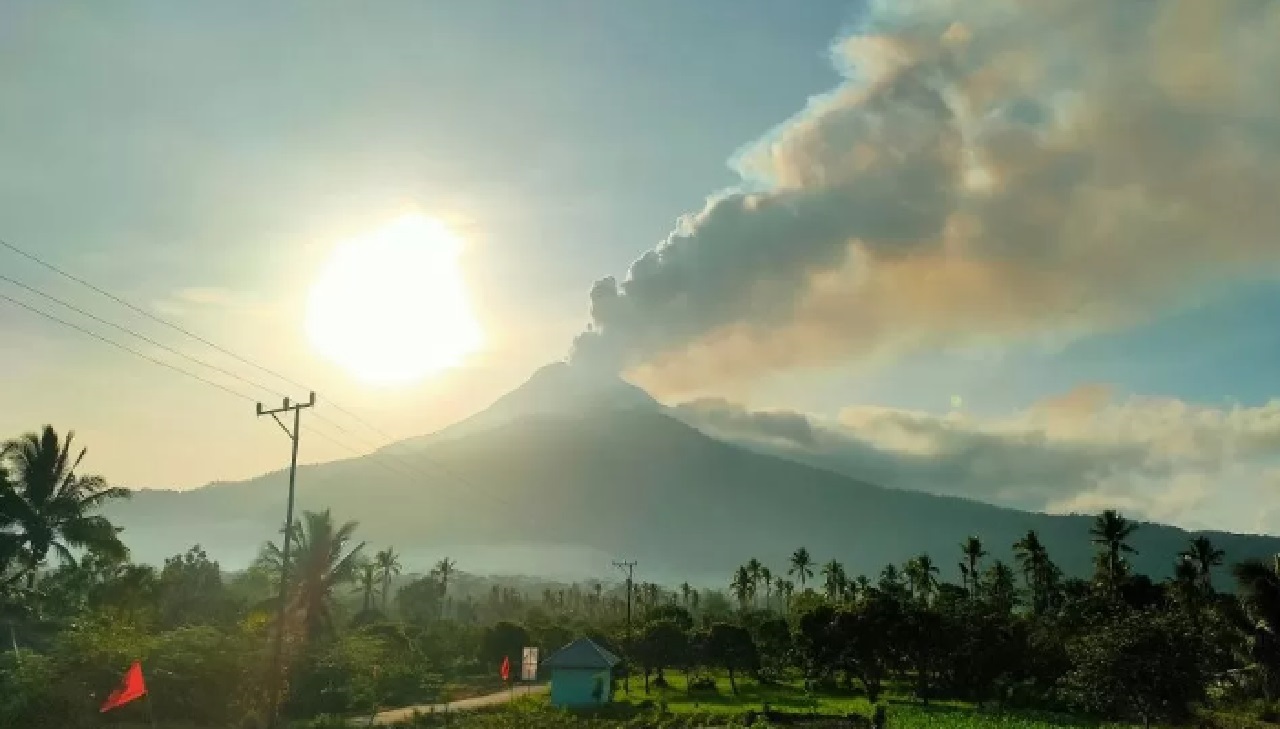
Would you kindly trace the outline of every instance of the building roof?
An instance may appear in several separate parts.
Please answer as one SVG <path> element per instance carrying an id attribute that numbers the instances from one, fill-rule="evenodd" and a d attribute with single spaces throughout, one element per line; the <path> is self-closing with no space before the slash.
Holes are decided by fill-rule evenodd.
<path id="1" fill-rule="evenodd" d="M 622 660 L 587 637 L 583 637 L 575 640 L 549 656 L 542 663 L 542 667 L 553 669 L 610 669 Z"/>

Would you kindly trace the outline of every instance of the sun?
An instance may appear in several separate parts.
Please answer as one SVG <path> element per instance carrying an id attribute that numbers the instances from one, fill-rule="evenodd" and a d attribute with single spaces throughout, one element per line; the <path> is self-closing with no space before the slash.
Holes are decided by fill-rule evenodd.
<path id="1" fill-rule="evenodd" d="M 470 306 L 459 263 L 462 242 L 448 227 L 436 219 L 416 214 L 403 216 L 369 234 L 338 244 L 311 287 L 304 324 L 310 342 L 319 353 L 364 382 L 382 385 L 407 384 L 458 365 L 481 346 L 483 334 Z"/>

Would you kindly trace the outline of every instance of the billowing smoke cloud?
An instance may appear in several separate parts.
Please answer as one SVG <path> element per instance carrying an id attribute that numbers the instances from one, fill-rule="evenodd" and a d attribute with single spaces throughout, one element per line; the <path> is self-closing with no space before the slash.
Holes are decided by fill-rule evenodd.
<path id="1" fill-rule="evenodd" d="M 1273 274 L 1280 251 L 1280 96 L 1273 87 L 1280 72 L 1280 4 L 1271 0 L 1132 2 L 1109 0 L 886 0 L 874 3 L 860 32 L 835 44 L 833 54 L 848 80 L 747 150 L 737 162 L 743 184 L 714 196 L 656 247 L 635 261 L 624 280 L 602 279 L 590 291 L 591 328 L 575 342 L 575 356 L 637 371 L 645 382 L 678 386 L 928 346 L 966 344 L 1051 330 L 1069 333 L 1129 323 L 1190 290 L 1246 271 Z"/>
<path id="2" fill-rule="evenodd" d="M 1087 385 L 999 418 L 977 418 L 957 412 L 943 415 L 877 407 L 849 407 L 835 421 L 785 410 L 751 411 L 724 400 L 699 400 L 674 407 L 676 415 L 711 435 L 839 472 L 879 485 L 967 497 L 1018 508 L 1056 512 L 1095 513 L 1104 508 L 1118 508 L 1142 517 L 1199 529 L 1206 524 L 1246 531 L 1274 532 L 1280 521 L 1280 400 L 1250 407 L 1214 407 L 1165 398 L 1117 398 L 1103 385 Z"/>

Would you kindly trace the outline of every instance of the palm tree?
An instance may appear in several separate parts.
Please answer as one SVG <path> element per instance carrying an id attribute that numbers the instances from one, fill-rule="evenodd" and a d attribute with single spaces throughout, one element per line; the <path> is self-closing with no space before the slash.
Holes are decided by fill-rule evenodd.
<path id="1" fill-rule="evenodd" d="M 390 590 L 390 583 L 393 575 L 399 575 L 401 571 L 401 564 L 397 553 L 390 547 L 376 553 L 374 563 L 382 579 L 383 614 L 387 612 L 387 601 Z"/>
<path id="2" fill-rule="evenodd" d="M 1280 556 L 1271 564 L 1255 559 L 1233 565 L 1232 570 L 1240 589 L 1241 600 L 1255 622 L 1266 624 L 1268 632 L 1280 631 Z"/>
<path id="3" fill-rule="evenodd" d="M 0 444 L 0 590 L 17 582 L 23 575 L 22 568 L 29 563 L 22 535 L 9 530 L 16 529 L 16 519 L 4 508 L 5 496 L 12 487 L 5 464 L 5 459 L 9 451 L 9 444 Z M 4 593 L 0 591 L 0 599 Z"/>
<path id="4" fill-rule="evenodd" d="M 1186 605 L 1194 607 L 1198 606 L 1198 599 L 1203 593 L 1203 585 L 1198 566 L 1190 557 L 1183 552 L 1174 563 L 1173 577 L 1171 583 L 1175 595 L 1179 601 Z"/>
<path id="5" fill-rule="evenodd" d="M 770 609 L 770 603 L 772 588 L 772 582 L 773 576 L 771 570 L 766 566 L 761 566 L 757 573 L 764 588 L 765 594 L 764 606 L 766 611 Z"/>
<path id="6" fill-rule="evenodd" d="M 1137 553 L 1126 541 L 1139 526 L 1129 521 L 1115 510 L 1109 509 L 1098 515 L 1090 532 L 1092 542 L 1100 548 L 1099 566 L 1103 568 L 1104 575 L 1109 586 L 1114 588 L 1128 568 L 1123 553 Z"/>
<path id="7" fill-rule="evenodd" d="M 871 585 L 869 578 L 864 574 L 860 574 L 856 579 L 859 591 L 859 592 L 865 594 L 870 589 Z"/>
<path id="8" fill-rule="evenodd" d="M 890 563 L 884 567 L 878 577 L 877 584 L 878 589 L 883 592 L 892 595 L 901 595 L 905 590 L 902 574 L 894 564 Z"/>
<path id="9" fill-rule="evenodd" d="M 1214 547 L 1210 539 L 1204 536 L 1198 536 L 1191 540 L 1187 549 L 1180 553 L 1180 556 L 1194 565 L 1198 574 L 1200 585 L 1206 591 L 1212 590 L 1212 571 L 1214 567 L 1222 565 L 1225 557 L 1225 552 Z"/>
<path id="10" fill-rule="evenodd" d="M 336 526 L 329 511 L 320 512 L 304 512 L 302 520 L 294 525 L 297 558 L 292 567 L 292 608 L 299 617 L 308 637 L 313 638 L 332 626 L 332 595 L 336 586 L 355 581 L 361 568 L 363 543 L 351 546 L 357 523 L 350 521 Z"/>
<path id="11" fill-rule="evenodd" d="M 1011 610 L 1016 601 L 1016 593 L 1014 572 L 1001 560 L 997 560 L 989 571 L 987 581 L 987 593 L 993 604 L 1000 605 L 1002 610 Z"/>
<path id="12" fill-rule="evenodd" d="M 983 548 L 981 540 L 976 536 L 970 536 L 961 545 L 965 563 L 962 567 L 962 576 L 965 580 L 966 587 L 969 589 L 970 595 L 976 597 L 979 584 L 979 564 L 981 559 L 988 554 Z"/>
<path id="13" fill-rule="evenodd" d="M 802 591 L 806 584 L 807 580 L 813 577 L 813 560 L 806 548 L 802 547 L 795 551 L 791 557 L 790 562 L 791 567 L 788 571 L 788 575 L 795 575 L 799 581 Z"/>
<path id="14" fill-rule="evenodd" d="M 1032 595 L 1033 613 L 1040 614 L 1048 607 L 1050 593 L 1057 578 L 1058 570 L 1049 557 L 1046 549 L 1035 530 L 1029 530 L 1022 538 L 1012 545 L 1021 571 Z"/>
<path id="15" fill-rule="evenodd" d="M 439 577 L 441 584 L 441 596 L 447 595 L 448 582 L 451 575 L 455 572 L 456 562 L 452 561 L 447 557 L 440 560 L 433 568 L 431 574 Z"/>
<path id="16" fill-rule="evenodd" d="M 40 433 L 29 433 L 9 443 L 2 452 L 8 463 L 8 477 L 0 480 L 0 512 L 8 523 L 2 526 L 10 533 L 18 535 L 21 547 L 10 544 L 11 557 L 19 553 L 25 558 L 27 589 L 34 589 L 38 567 L 52 551 L 65 561 L 73 559 L 70 548 L 83 548 L 110 560 L 124 560 L 129 552 L 117 536 L 120 530 L 104 517 L 93 513 L 110 500 L 127 498 L 131 493 L 126 489 L 108 486 L 101 477 L 76 475 L 75 471 L 86 454 L 85 448 L 72 458 L 73 433 L 69 431 L 63 439 L 47 424 Z"/>
<path id="17" fill-rule="evenodd" d="M 446 607 L 452 608 L 452 598 L 447 596 L 448 585 L 450 577 L 456 572 L 456 563 L 447 557 L 443 557 L 433 568 L 430 574 L 439 578 L 441 588 L 439 605 L 440 609 L 440 615 L 443 617 L 446 613 Z"/>
<path id="18" fill-rule="evenodd" d="M 789 605 L 791 597 L 794 591 L 794 584 L 790 581 L 780 576 L 775 579 L 775 588 L 782 604 L 784 614 L 789 613 Z"/>
<path id="19" fill-rule="evenodd" d="M 822 568 L 821 573 L 825 577 L 824 586 L 828 599 L 834 602 L 840 599 L 844 592 L 847 580 L 843 566 L 837 560 L 832 559 Z"/>
<path id="20" fill-rule="evenodd" d="M 659 601 L 661 591 L 658 585 L 652 582 L 646 582 L 641 586 L 641 590 L 644 596 L 645 603 L 649 609 L 656 607 Z"/>
<path id="21" fill-rule="evenodd" d="M 1277 643 L 1277 634 L 1280 630 L 1280 555 L 1270 563 L 1254 559 L 1233 565 L 1232 572 L 1239 587 L 1240 600 L 1247 613 L 1250 625 L 1247 632 L 1249 653 L 1255 667 L 1260 669 L 1264 678 L 1263 689 L 1264 695 L 1270 700 L 1275 679 L 1274 668 L 1280 647 Z"/>
<path id="22" fill-rule="evenodd" d="M 373 595 L 378 591 L 378 566 L 373 562 L 365 562 L 361 569 L 359 579 L 360 588 L 363 593 L 363 602 L 362 613 L 368 613 L 372 606 Z"/>
<path id="23" fill-rule="evenodd" d="M 927 602 L 937 584 L 936 575 L 939 571 L 927 553 L 923 553 L 908 561 L 903 570 L 911 587 L 912 593 L 923 602 Z"/>
<path id="24" fill-rule="evenodd" d="M 750 599 L 754 596 L 755 588 L 755 583 L 747 566 L 743 565 L 738 568 L 730 584 L 730 587 L 735 597 L 739 602 L 741 609 L 745 610 Z"/>
<path id="25" fill-rule="evenodd" d="M 752 558 L 747 562 L 746 567 L 753 583 L 752 595 L 758 595 L 759 589 L 759 584 L 762 577 L 762 571 L 764 568 L 761 562 L 757 558 Z"/>

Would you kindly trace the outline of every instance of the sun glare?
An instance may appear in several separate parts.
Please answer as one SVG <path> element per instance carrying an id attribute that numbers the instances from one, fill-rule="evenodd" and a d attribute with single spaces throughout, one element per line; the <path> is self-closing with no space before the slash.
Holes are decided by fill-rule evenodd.
<path id="1" fill-rule="evenodd" d="M 371 233 L 338 245 L 316 280 L 310 292 L 305 324 L 308 337 L 317 351 L 361 380 L 375 384 L 404 384 L 458 365 L 481 345 L 482 333 L 472 312 L 458 261 L 463 242 L 440 221 L 419 215 L 407 215 Z"/>

